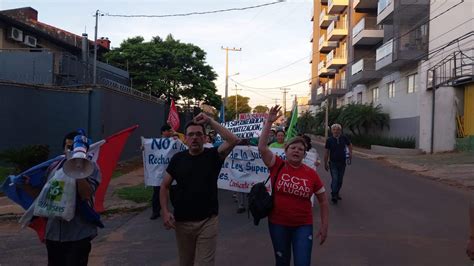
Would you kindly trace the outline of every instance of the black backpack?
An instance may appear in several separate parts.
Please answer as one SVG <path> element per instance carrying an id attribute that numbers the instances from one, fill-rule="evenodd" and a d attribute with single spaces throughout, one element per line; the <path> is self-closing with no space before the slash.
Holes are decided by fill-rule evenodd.
<path id="1" fill-rule="evenodd" d="M 279 168 L 275 176 L 275 179 L 272 185 L 272 194 L 270 195 L 267 190 L 266 185 L 271 176 L 268 177 L 265 182 L 260 182 L 252 186 L 248 198 L 249 210 L 252 215 L 254 219 L 254 225 L 258 225 L 260 220 L 268 216 L 273 208 L 273 197 L 275 190 L 275 184 L 277 180 L 279 174 L 281 170 L 285 163 L 282 163 Z"/>

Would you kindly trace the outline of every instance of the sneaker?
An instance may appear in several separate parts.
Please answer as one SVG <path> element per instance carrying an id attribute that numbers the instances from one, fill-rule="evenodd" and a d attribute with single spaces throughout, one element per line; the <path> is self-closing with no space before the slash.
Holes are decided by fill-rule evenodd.
<path id="1" fill-rule="evenodd" d="M 160 214 L 158 213 L 153 213 L 151 217 L 150 216 L 150 220 L 155 220 L 160 217 Z"/>
<path id="2" fill-rule="evenodd" d="M 246 210 L 246 208 L 244 207 L 240 207 L 237 209 L 237 213 L 240 214 L 245 212 Z"/>
<path id="3" fill-rule="evenodd" d="M 337 199 L 338 200 L 342 200 L 342 199 L 338 194 Z"/>
<path id="4" fill-rule="evenodd" d="M 333 197 L 331 200 L 331 201 L 333 204 L 337 204 L 338 199 L 336 198 L 338 197 Z"/>

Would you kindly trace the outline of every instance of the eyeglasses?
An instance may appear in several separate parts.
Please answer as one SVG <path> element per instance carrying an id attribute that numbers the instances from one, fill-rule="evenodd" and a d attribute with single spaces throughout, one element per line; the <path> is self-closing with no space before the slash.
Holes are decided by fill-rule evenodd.
<path id="1" fill-rule="evenodd" d="M 186 136 L 190 137 L 194 137 L 194 136 L 198 137 L 202 137 L 204 134 L 201 132 L 191 132 L 186 134 L 188 135 Z"/>

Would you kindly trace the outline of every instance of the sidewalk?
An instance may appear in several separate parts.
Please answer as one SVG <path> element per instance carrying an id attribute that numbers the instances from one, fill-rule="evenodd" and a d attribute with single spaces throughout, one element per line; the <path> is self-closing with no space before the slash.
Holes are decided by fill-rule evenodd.
<path id="1" fill-rule="evenodd" d="M 353 152 L 354 156 L 369 159 L 374 159 L 382 161 L 394 167 L 396 167 L 410 171 L 422 176 L 436 180 L 449 185 L 470 190 L 474 189 L 474 152 L 454 152 L 434 154 L 404 155 L 389 155 L 376 153 L 371 150 L 357 147 L 353 147 Z M 319 138 L 313 136 L 312 139 L 314 143 L 324 147 L 324 142 Z"/>
<path id="2" fill-rule="evenodd" d="M 105 199 L 104 206 L 107 212 L 113 212 L 121 210 L 135 209 L 140 208 L 144 208 L 148 205 L 145 203 L 134 203 L 136 202 L 120 199 L 114 192 L 118 189 L 124 187 L 132 186 L 144 183 L 144 178 L 143 167 L 140 168 L 118 177 L 112 179 L 109 185 L 106 195 Z M 24 211 L 21 207 L 6 197 L 0 197 L 0 220 L 5 219 L 9 219 L 11 220 L 19 218 L 23 215 Z"/>

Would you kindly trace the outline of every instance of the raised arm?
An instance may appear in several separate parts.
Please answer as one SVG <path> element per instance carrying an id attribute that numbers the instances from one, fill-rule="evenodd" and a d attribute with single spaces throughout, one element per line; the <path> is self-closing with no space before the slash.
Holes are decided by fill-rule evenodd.
<path id="1" fill-rule="evenodd" d="M 261 133 L 261 134 L 258 145 L 258 149 L 263 161 L 267 167 L 270 167 L 273 160 L 273 154 L 267 145 L 268 141 L 268 139 L 272 124 L 276 121 L 279 116 L 278 113 L 281 109 L 280 105 L 275 105 L 277 106 L 274 106 L 270 109 L 268 118 Z"/>
<path id="2" fill-rule="evenodd" d="M 224 159 L 240 141 L 240 139 L 226 128 L 208 116 L 204 113 L 201 113 L 194 118 L 194 122 L 198 124 L 207 124 L 213 129 L 221 136 L 224 141 L 218 148 L 218 151 L 220 158 Z"/>

